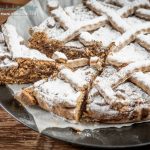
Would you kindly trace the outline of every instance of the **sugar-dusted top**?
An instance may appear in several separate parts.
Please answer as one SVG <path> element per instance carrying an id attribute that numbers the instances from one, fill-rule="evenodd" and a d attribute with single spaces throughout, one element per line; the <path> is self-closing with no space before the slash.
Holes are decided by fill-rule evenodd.
<path id="1" fill-rule="evenodd" d="M 63 80 L 56 78 L 58 79 L 51 79 L 49 78 L 46 82 L 39 84 L 39 86 L 36 85 L 34 89 L 34 92 L 37 99 L 39 99 L 41 98 L 46 101 L 49 105 L 50 106 L 57 105 L 61 105 L 63 107 L 67 107 L 72 108 L 76 107 L 78 98 L 81 96 L 81 92 L 78 92 L 73 89 L 70 84 L 63 81 Z"/>
<path id="2" fill-rule="evenodd" d="M 26 45 L 21 44 L 21 43 L 23 40 L 23 38 L 18 35 L 16 30 L 15 27 L 9 24 L 6 24 L 2 26 L 2 30 L 8 47 L 8 51 L 9 50 L 11 54 L 14 59 L 19 58 L 25 58 L 41 60 L 52 61 L 54 60 L 48 58 L 46 55 L 41 53 L 37 50 L 28 48 Z"/>

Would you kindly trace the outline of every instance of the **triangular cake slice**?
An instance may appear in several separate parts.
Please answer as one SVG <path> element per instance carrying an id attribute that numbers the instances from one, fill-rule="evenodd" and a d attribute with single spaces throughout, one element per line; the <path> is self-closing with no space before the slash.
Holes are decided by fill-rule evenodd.
<path id="1" fill-rule="evenodd" d="M 7 24 L 6 24 L 2 26 L 2 30 L 3 32 L 7 47 L 5 46 L 1 46 L 1 50 L 0 52 L 1 56 L 0 67 L 0 82 L 1 84 L 10 83 L 32 83 L 39 80 L 43 78 L 47 78 L 55 73 L 56 73 L 57 69 L 55 61 L 49 58 L 45 55 L 34 49 L 29 48 L 25 45 L 23 45 L 23 39 L 18 35 L 14 26 Z"/>
<path id="2" fill-rule="evenodd" d="M 33 105 L 37 104 L 42 108 L 44 109 L 67 119 L 74 120 L 78 121 L 80 117 L 81 113 L 81 108 L 84 98 L 84 92 L 78 91 L 71 87 L 71 85 L 63 80 L 62 80 L 58 78 L 53 79 L 49 78 L 48 80 L 43 80 L 36 83 L 32 86 L 28 88 L 23 90 L 22 92 L 17 94 L 15 98 L 22 103 L 24 103 L 28 105 Z"/>
<path id="3" fill-rule="evenodd" d="M 95 121 L 109 123 L 118 123 L 133 122 L 138 121 L 145 120 L 150 118 L 150 96 L 147 94 L 141 89 L 136 86 L 130 82 L 126 82 L 124 83 L 120 85 L 116 88 L 113 90 L 120 96 L 125 97 L 129 100 L 131 104 L 138 100 L 143 102 L 136 105 L 134 105 L 128 106 L 128 110 L 126 111 L 119 110 L 113 109 L 111 105 L 109 105 L 106 101 L 101 95 L 95 85 L 93 87 L 89 93 L 87 102 L 86 111 L 83 117 L 89 121 Z M 106 78 L 106 79 L 112 75 L 113 74 L 117 72 L 117 70 L 111 66 L 107 66 L 109 67 L 106 67 L 101 75 L 101 77 Z"/>

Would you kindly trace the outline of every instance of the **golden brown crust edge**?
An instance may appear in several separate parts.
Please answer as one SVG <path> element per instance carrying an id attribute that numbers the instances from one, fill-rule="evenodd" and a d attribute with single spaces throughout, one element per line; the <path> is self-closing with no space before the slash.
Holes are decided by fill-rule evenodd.
<path id="1" fill-rule="evenodd" d="M 110 124 L 110 123 L 114 124 L 131 123 L 136 122 L 145 121 L 150 119 L 150 108 L 148 107 L 144 108 L 141 107 L 140 109 L 136 108 L 129 112 L 119 112 L 116 116 L 106 115 L 99 114 L 98 112 L 91 110 L 93 111 L 87 110 L 83 112 L 82 108 L 83 102 L 86 106 L 85 102 L 80 100 L 79 99 L 77 108 L 68 108 L 62 107 L 62 105 L 49 106 L 49 104 L 45 101 L 41 99 L 39 99 L 37 100 L 33 95 L 33 93 L 32 88 L 29 88 L 24 90 L 23 91 L 18 93 L 15 97 L 18 101 L 29 106 L 36 105 L 38 105 L 45 110 L 53 113 L 59 116 L 70 120 L 75 120 L 77 121 L 81 120 L 89 122 L 94 122 L 105 123 Z M 83 101 L 83 96 L 82 99 Z"/>
<path id="2" fill-rule="evenodd" d="M 16 100 L 18 100 L 21 104 L 25 105 L 23 104 L 30 106 L 36 105 L 37 103 L 37 101 L 33 95 L 33 93 L 32 88 L 28 88 L 28 89 L 22 91 L 18 93 L 14 96 Z"/>
<path id="3" fill-rule="evenodd" d="M 14 98 L 22 104 L 28 105 L 29 106 L 38 105 L 42 108 L 47 111 L 55 114 L 59 116 L 70 120 L 74 120 L 78 122 L 80 119 L 82 113 L 81 110 L 84 99 L 84 94 L 83 92 L 79 98 L 78 98 L 77 102 L 77 106 L 74 108 L 70 108 L 64 107 L 63 108 L 61 104 L 51 106 L 45 101 L 40 98 L 36 99 L 34 96 L 34 91 L 33 93 L 32 87 L 30 88 L 28 88 L 17 93 L 14 97 Z"/>
<path id="4" fill-rule="evenodd" d="M 142 108 L 134 108 L 133 110 L 126 112 L 120 112 L 116 115 L 112 116 L 114 115 L 104 115 L 100 114 L 96 111 L 86 110 L 86 112 L 84 112 L 83 116 L 82 116 L 84 120 L 95 122 L 106 123 L 110 124 L 108 123 L 116 124 L 133 123 L 149 120 L 150 118 L 150 107 L 144 107 L 146 108 L 142 107 L 144 108 L 140 107 Z"/>

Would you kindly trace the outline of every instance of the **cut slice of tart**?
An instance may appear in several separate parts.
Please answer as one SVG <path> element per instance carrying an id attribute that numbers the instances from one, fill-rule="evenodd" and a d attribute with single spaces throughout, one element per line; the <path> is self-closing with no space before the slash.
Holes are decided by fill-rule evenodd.
<path id="1" fill-rule="evenodd" d="M 133 84 L 129 82 L 121 85 L 117 88 L 115 90 L 120 94 L 128 96 L 131 102 L 137 99 L 140 99 L 144 101 L 144 104 L 141 104 L 130 107 L 131 108 L 127 111 L 123 111 L 123 112 L 113 109 L 108 103 L 106 103 L 105 99 L 101 96 L 99 92 L 94 86 L 89 93 L 86 107 L 86 111 L 84 114 L 83 118 L 89 121 L 95 122 L 108 123 L 119 123 L 136 122 L 150 119 L 150 96 L 144 92 L 139 88 Z"/>
<path id="2" fill-rule="evenodd" d="M 55 114 L 59 116 L 63 117 L 67 119 L 74 120 L 78 121 L 80 117 L 81 113 L 81 107 L 84 100 L 84 97 L 85 93 L 83 92 L 74 90 L 69 83 L 65 82 L 65 81 L 58 78 L 53 79 L 49 78 L 48 80 L 43 80 L 36 83 L 32 86 L 26 89 L 19 93 L 15 96 L 17 100 L 18 100 L 22 103 L 24 103 L 28 105 L 32 105 L 37 104 L 42 108 Z"/>
<path id="3" fill-rule="evenodd" d="M 22 44 L 23 39 L 18 35 L 14 26 L 7 24 L 6 24 L 2 26 L 2 29 L 6 43 L 7 47 L 2 47 L 1 54 L 4 58 L 1 57 L 1 61 L 0 66 L 1 66 L 0 71 L 1 69 L 0 76 L 0 82 L 1 84 L 10 83 L 32 83 L 39 80 L 43 78 L 47 78 L 57 72 L 57 69 L 55 61 L 49 58 L 45 55 L 34 49 L 31 49 L 26 46 Z"/>
<path id="4" fill-rule="evenodd" d="M 146 93 L 140 88 L 130 82 L 125 82 L 114 88 L 114 91 L 118 99 L 128 99 L 129 103 L 128 105 L 124 106 L 124 108 L 117 109 L 117 110 L 113 108 L 111 104 L 106 100 L 106 97 L 104 98 L 98 88 L 94 85 L 93 86 L 89 93 L 86 108 L 86 110 L 84 114 L 84 119 L 86 119 L 89 121 L 93 121 L 109 123 L 118 123 L 133 122 L 138 121 L 145 120 L 150 118 L 150 96 Z M 106 67 L 101 75 L 101 76 L 105 81 L 115 73 L 117 72 L 117 70 L 111 66 L 107 66 L 109 67 Z"/>

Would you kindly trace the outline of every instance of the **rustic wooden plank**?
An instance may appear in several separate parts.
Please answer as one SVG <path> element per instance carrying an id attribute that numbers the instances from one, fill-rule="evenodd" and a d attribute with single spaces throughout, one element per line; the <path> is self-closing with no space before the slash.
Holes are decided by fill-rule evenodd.
<path id="1" fill-rule="evenodd" d="M 8 114 L 0 108 L 0 150 L 24 150 L 28 149 L 29 150 L 59 150 L 57 149 L 64 150 L 76 150 L 83 149 L 57 140 L 52 139 L 35 132 L 36 131 L 34 131 L 23 125 L 14 119 Z"/>
<path id="2" fill-rule="evenodd" d="M 21 0 L 17 1 L 7 0 L 0 0 L 0 3 L 4 3 L 7 4 L 5 3 L 10 4 L 23 5 L 31 0 Z"/>

